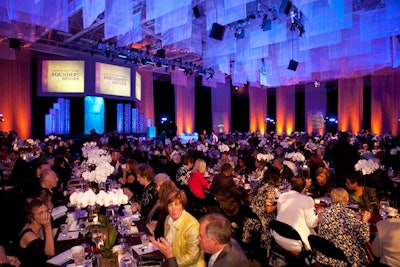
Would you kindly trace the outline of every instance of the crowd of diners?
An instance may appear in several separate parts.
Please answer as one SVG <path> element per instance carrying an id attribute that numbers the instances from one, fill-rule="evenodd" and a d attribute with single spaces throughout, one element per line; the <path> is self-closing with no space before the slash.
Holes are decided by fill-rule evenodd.
<path id="1" fill-rule="evenodd" d="M 248 266 L 254 257 L 261 262 L 262 267 L 269 264 L 268 253 L 272 238 L 283 248 L 293 252 L 301 251 L 300 244 L 270 231 L 269 223 L 272 219 L 287 223 L 298 231 L 307 249 L 311 249 L 307 237 L 311 234 L 316 234 L 332 242 L 343 251 L 353 266 L 377 265 L 400 266 L 400 218 L 390 218 L 376 223 L 377 232 L 372 235 L 368 222 L 374 214 L 378 212 L 380 199 L 387 199 L 397 206 L 399 189 L 389 176 L 397 176 L 400 172 L 400 136 L 389 133 L 378 135 L 365 131 L 352 135 L 346 132 L 321 135 L 296 132 L 289 135 L 283 134 L 235 133 L 221 134 L 202 132 L 198 140 L 166 139 L 135 137 L 114 132 L 99 135 L 94 129 L 84 141 L 51 135 L 42 140 L 22 140 L 14 130 L 9 133 L 0 132 L 0 175 L 1 179 L 0 264 L 7 266 L 44 266 L 46 259 L 54 255 L 54 229 L 58 227 L 57 220 L 52 220 L 49 212 L 56 206 L 65 205 L 68 201 L 68 185 L 73 169 L 84 161 L 81 149 L 84 142 L 96 142 L 98 146 L 107 150 L 111 156 L 114 173 L 108 178 L 124 190 L 133 209 L 138 209 L 145 219 L 148 230 L 153 236 L 151 240 L 165 256 L 167 266 Z M 371 174 L 363 175 L 353 167 L 361 159 L 371 159 L 380 167 Z M 330 197 L 332 204 L 324 208 L 315 208 L 314 197 Z M 340 266 L 344 264 L 319 255 L 319 260 L 330 266 Z M 287 158 L 288 153 L 299 152 L 303 157 L 302 162 L 294 162 Z M 349 203 L 357 204 L 359 211 L 347 208 Z M 372 252 L 375 257 L 368 257 L 368 252 Z"/>

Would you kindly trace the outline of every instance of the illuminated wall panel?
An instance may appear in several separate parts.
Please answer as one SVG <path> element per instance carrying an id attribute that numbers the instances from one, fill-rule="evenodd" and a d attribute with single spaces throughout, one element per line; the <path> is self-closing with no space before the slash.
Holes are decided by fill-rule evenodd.
<path id="1" fill-rule="evenodd" d="M 131 129 L 131 104 L 124 104 L 124 119 L 123 123 L 124 129 L 124 133 L 130 133 Z"/>
<path id="2" fill-rule="evenodd" d="M 133 107 L 131 112 L 132 116 L 132 128 L 131 132 L 134 133 L 138 133 L 138 109 L 134 108 Z"/>
<path id="3" fill-rule="evenodd" d="M 53 104 L 53 108 L 50 109 L 48 114 L 45 115 L 45 135 L 56 134 L 70 134 L 70 100 L 62 98 L 58 98 L 56 103 Z"/>
<path id="4" fill-rule="evenodd" d="M 87 96 L 84 99 L 84 133 L 86 134 L 90 134 L 90 129 L 95 129 L 97 133 L 103 133 L 104 131 L 104 118 L 105 106 L 104 99 L 101 97 Z"/>
<path id="5" fill-rule="evenodd" d="M 122 103 L 118 103 L 116 109 L 117 107 L 116 118 L 116 127 L 118 132 L 123 132 L 123 105 Z"/>

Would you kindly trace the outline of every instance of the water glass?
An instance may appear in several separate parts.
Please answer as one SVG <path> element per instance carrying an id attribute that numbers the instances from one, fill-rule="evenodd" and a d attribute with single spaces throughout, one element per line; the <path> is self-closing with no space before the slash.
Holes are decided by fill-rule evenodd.
<path id="1" fill-rule="evenodd" d="M 75 246 L 71 248 L 71 251 L 72 257 L 76 266 L 81 265 L 82 265 L 84 260 L 85 254 L 84 247 L 82 246 Z"/>
<path id="2" fill-rule="evenodd" d="M 147 249 L 149 245 L 149 237 L 145 234 L 143 235 L 141 235 L 140 238 L 142 245 L 142 249 Z"/>
<path id="3" fill-rule="evenodd" d="M 380 204 L 379 213 L 382 218 L 385 219 L 387 218 L 388 214 L 389 201 L 388 201 L 382 200 L 384 201 L 380 201 Z"/>
<path id="4" fill-rule="evenodd" d="M 61 224 L 60 226 L 61 236 L 63 237 L 67 237 L 69 229 L 69 225 L 67 224 Z"/>

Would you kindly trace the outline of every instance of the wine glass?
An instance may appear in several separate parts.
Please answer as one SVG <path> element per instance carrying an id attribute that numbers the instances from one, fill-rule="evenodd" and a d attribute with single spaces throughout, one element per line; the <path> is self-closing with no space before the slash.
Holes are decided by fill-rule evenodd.
<path id="1" fill-rule="evenodd" d="M 379 213 L 382 218 L 382 219 L 386 219 L 388 215 L 388 213 L 389 201 L 383 200 L 379 202 L 381 203 L 380 204 Z"/>
<path id="2" fill-rule="evenodd" d="M 99 244 L 104 241 L 103 231 L 101 229 L 95 228 L 94 227 L 92 234 L 92 240 L 96 245 L 97 248 L 99 248 Z"/>
<path id="3" fill-rule="evenodd" d="M 87 220 L 85 219 L 80 219 L 79 222 L 79 231 L 81 235 L 82 233 L 83 239 L 85 239 L 87 232 L 88 234 L 87 224 Z"/>
<path id="4" fill-rule="evenodd" d="M 120 243 L 126 243 L 125 233 L 126 235 L 128 231 L 128 229 L 126 223 L 123 219 L 124 218 L 119 218 L 118 221 L 118 226 L 117 224 L 118 229 L 118 233 L 122 236 L 118 241 Z"/>

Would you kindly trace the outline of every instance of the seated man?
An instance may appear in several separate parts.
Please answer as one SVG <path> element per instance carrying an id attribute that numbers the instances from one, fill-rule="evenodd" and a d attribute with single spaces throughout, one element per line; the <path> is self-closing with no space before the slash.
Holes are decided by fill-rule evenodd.
<path id="1" fill-rule="evenodd" d="M 277 216 L 276 220 L 283 222 L 293 227 L 300 235 L 307 249 L 311 249 L 308 241 L 308 237 L 311 233 L 315 234 L 314 228 L 318 225 L 318 218 L 314 211 L 314 202 L 311 197 L 304 195 L 304 190 L 306 183 L 305 179 L 302 177 L 294 177 L 289 181 L 291 182 L 292 190 L 281 194 L 277 202 Z M 301 243 L 295 240 L 291 240 L 283 237 L 274 232 L 273 236 L 278 245 L 289 251 L 296 252 L 301 252 Z"/>
<path id="2" fill-rule="evenodd" d="M 214 177 L 210 188 L 210 193 L 216 198 L 220 205 L 225 215 L 232 219 L 238 217 L 240 213 L 241 200 L 245 198 L 247 194 L 246 190 L 241 187 L 237 188 L 232 178 L 232 174 L 233 168 L 230 163 L 224 163 L 221 168 L 221 172 Z"/>
<path id="3" fill-rule="evenodd" d="M 198 238 L 201 249 L 205 252 L 211 255 L 208 266 L 219 267 L 224 267 L 228 266 L 233 267 L 249 267 L 249 262 L 246 256 L 237 241 L 231 238 L 231 229 L 229 220 L 224 216 L 218 213 L 211 213 L 200 218 L 200 230 Z M 156 240 L 152 237 L 150 237 L 150 241 L 164 254 L 167 263 L 166 267 L 174 267 L 178 266 L 175 258 L 173 254 L 171 245 L 163 238 Z"/>

